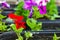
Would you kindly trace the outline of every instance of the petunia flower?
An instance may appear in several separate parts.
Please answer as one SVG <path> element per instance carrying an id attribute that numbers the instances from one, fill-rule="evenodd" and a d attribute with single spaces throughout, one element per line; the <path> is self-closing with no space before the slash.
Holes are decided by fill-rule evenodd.
<path id="1" fill-rule="evenodd" d="M 27 10 L 31 10 L 32 6 L 31 3 L 32 5 L 32 1 L 28 0 L 24 0 L 24 4 L 23 8 Z"/>
<path id="2" fill-rule="evenodd" d="M 34 8 L 33 7 L 33 6 L 37 6 L 40 13 L 41 14 L 43 15 L 47 13 L 46 5 L 48 1 L 49 2 L 51 0 L 24 0 L 24 9 L 30 10 Z M 32 11 L 30 11 L 30 12 L 31 12 Z"/>
<path id="3" fill-rule="evenodd" d="M 11 14 L 8 14 L 8 17 L 12 19 L 19 20 L 23 20 L 25 18 L 22 16 L 18 16 L 13 13 L 9 13 Z"/>
<path id="4" fill-rule="evenodd" d="M 11 13 L 7 16 L 12 19 L 13 19 L 14 22 L 16 26 L 16 29 L 24 28 L 25 29 L 26 28 L 25 23 L 23 20 L 25 18 L 22 16 L 18 16 L 14 14 Z"/>
<path id="5" fill-rule="evenodd" d="M 31 18 L 32 16 L 32 1 L 30 0 L 24 0 L 24 4 L 23 8 L 26 10 L 30 10 L 30 15 L 27 17 Z"/>
<path id="6" fill-rule="evenodd" d="M 3 7 L 10 8 L 10 6 L 7 2 L 3 2 L 1 3 Z"/>
<path id="7" fill-rule="evenodd" d="M 46 6 L 38 6 L 38 7 L 40 14 L 44 15 L 45 13 L 46 15 L 47 11 Z"/>

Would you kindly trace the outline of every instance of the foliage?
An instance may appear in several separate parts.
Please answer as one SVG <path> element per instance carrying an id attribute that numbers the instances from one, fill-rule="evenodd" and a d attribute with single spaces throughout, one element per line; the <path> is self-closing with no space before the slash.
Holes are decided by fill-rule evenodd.
<path id="1" fill-rule="evenodd" d="M 23 8 L 24 2 L 19 2 L 18 6 L 14 9 L 16 10 L 15 14 L 19 15 L 23 15 L 25 18 L 26 19 L 27 19 L 29 14 L 29 10 L 24 10 Z"/>
<path id="2" fill-rule="evenodd" d="M 59 40 L 60 38 L 60 37 L 57 37 L 56 33 L 54 33 L 53 40 Z"/>
<path id="3" fill-rule="evenodd" d="M 32 18 L 31 19 L 27 19 L 26 21 L 27 25 L 32 29 L 30 30 L 38 31 L 42 29 L 42 23 L 40 22 L 36 23 L 38 22 Z"/>
<path id="4" fill-rule="evenodd" d="M 0 16 L 0 20 L 1 20 L 7 16 L 3 16 L 1 13 Z"/>
<path id="5" fill-rule="evenodd" d="M 36 7 L 33 7 L 34 12 L 33 13 L 33 18 L 37 19 L 38 18 L 42 18 L 43 16 L 43 14 L 42 16 L 38 10 L 39 9 L 35 6 Z"/>
<path id="6" fill-rule="evenodd" d="M 14 24 L 9 25 L 11 26 L 11 27 L 17 35 L 18 36 L 18 40 L 23 40 L 23 36 L 22 38 L 21 34 L 24 28 L 21 28 L 17 30 L 16 27 L 16 25 Z"/>
<path id="7" fill-rule="evenodd" d="M 57 36 L 54 32 L 53 40 L 58 40 L 57 37 Z"/>
<path id="8" fill-rule="evenodd" d="M 2 31 L 6 31 L 7 29 L 6 30 L 7 26 L 6 27 L 5 22 L 1 22 L 3 21 L 1 20 L 7 16 L 4 16 L 0 14 L 0 30 Z"/>
<path id="9" fill-rule="evenodd" d="M 32 33 L 28 31 L 29 32 L 25 32 L 25 34 L 26 40 L 28 40 L 28 38 L 32 37 Z"/>
<path id="10" fill-rule="evenodd" d="M 58 15 L 58 12 L 57 7 L 55 1 L 56 0 L 50 0 L 49 4 L 48 2 L 47 5 L 47 14 L 44 16 L 47 16 L 49 19 L 54 20 L 56 16 L 54 15 Z"/>

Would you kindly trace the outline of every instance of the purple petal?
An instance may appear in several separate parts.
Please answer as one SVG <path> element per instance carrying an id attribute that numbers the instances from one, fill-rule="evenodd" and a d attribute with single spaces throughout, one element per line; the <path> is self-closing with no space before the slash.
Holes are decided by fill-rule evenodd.
<path id="1" fill-rule="evenodd" d="M 3 2 L 2 5 L 3 6 L 7 8 L 10 8 L 10 5 L 5 2 Z"/>
<path id="2" fill-rule="evenodd" d="M 46 6 L 39 6 L 38 9 L 39 7 L 40 14 L 42 14 L 43 15 L 47 13 L 47 11 Z"/>
<path id="3" fill-rule="evenodd" d="M 25 3 L 23 8 L 26 10 L 31 10 L 32 6 L 26 4 Z"/>
<path id="4" fill-rule="evenodd" d="M 31 10 L 32 6 L 32 2 L 29 0 L 24 0 L 24 4 L 25 3 L 23 8 L 27 10 Z"/>
<path id="5" fill-rule="evenodd" d="M 33 9 L 31 9 L 30 13 L 29 18 L 31 18 L 33 14 Z"/>

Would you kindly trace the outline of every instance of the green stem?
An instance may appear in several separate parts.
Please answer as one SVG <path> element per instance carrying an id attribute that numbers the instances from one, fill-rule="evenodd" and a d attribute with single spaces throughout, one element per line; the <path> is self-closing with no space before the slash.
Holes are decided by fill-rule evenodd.
<path id="1" fill-rule="evenodd" d="M 18 40 L 23 40 L 23 37 L 19 34 L 21 33 L 16 33 L 18 37 Z"/>

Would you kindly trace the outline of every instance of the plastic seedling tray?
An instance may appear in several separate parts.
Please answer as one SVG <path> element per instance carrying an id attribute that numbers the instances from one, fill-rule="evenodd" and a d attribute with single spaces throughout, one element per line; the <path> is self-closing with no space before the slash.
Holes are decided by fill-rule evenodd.
<path id="1" fill-rule="evenodd" d="M 13 31 L 9 32 L 1 32 L 0 35 L 0 40 L 14 40 L 18 37 L 17 36 Z"/>
<path id="2" fill-rule="evenodd" d="M 31 32 L 33 35 L 33 37 L 28 39 L 29 40 L 52 40 L 54 35 L 54 33 L 56 33 L 58 37 L 59 35 L 60 37 L 59 33 L 60 35 L 60 31 L 52 30 L 43 30 L 45 31 L 42 30 L 40 31 L 31 31 Z M 0 34 L 0 40 L 13 40 L 17 39 L 17 37 L 15 33 L 16 32 L 10 31 L 12 32 L 5 32 Z M 24 32 L 21 33 L 24 35 Z M 25 38 L 25 37 L 24 36 L 24 38 Z"/>

